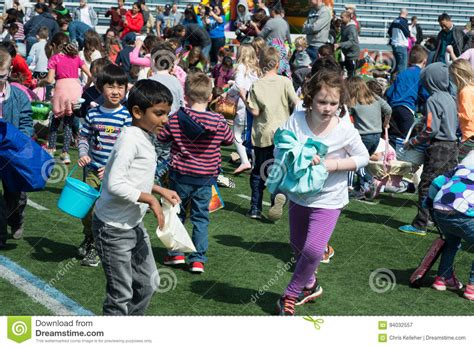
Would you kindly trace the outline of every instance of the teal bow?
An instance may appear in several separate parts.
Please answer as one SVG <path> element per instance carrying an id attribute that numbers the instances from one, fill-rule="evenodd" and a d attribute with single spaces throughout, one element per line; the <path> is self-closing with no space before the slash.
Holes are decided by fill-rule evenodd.
<path id="1" fill-rule="evenodd" d="M 271 168 L 269 176 L 266 181 L 266 185 L 270 193 L 279 192 L 301 194 L 318 193 L 322 189 L 328 173 L 324 165 L 320 164 L 316 165 L 312 165 L 313 156 L 319 155 L 323 159 L 327 153 L 328 147 L 324 144 L 309 138 L 304 144 L 299 142 L 295 134 L 291 131 L 278 129 L 274 137 L 277 156 Z"/>

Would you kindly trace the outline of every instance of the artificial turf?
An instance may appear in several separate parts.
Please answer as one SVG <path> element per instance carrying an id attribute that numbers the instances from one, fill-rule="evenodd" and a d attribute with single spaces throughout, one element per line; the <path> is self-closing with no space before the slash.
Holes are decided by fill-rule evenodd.
<path id="1" fill-rule="evenodd" d="M 335 255 L 329 264 L 321 264 L 318 276 L 324 290 L 323 295 L 314 302 L 297 308 L 298 315 L 471 315 L 474 311 L 473 304 L 462 298 L 462 293 L 440 292 L 428 288 L 436 272 L 431 271 L 420 289 L 409 288 L 408 279 L 431 243 L 438 236 L 434 230 L 425 237 L 403 234 L 397 230 L 399 226 L 410 222 L 416 212 L 416 196 L 408 194 L 391 195 L 383 194 L 371 204 L 353 201 L 344 209 L 330 243 L 335 248 Z M 236 189 L 220 188 L 226 207 L 210 215 L 208 261 L 204 275 L 193 275 L 182 269 L 174 269 L 162 265 L 165 250 L 155 234 L 156 223 L 152 214 L 147 214 L 145 224 L 151 237 L 154 255 L 162 277 L 161 289 L 154 296 L 146 314 L 153 315 L 272 315 L 277 300 L 290 280 L 292 269 L 287 212 L 277 224 L 245 218 L 250 201 L 237 195 L 250 196 L 249 174 L 235 177 Z M 1 252 L 90 311 L 100 315 L 105 293 L 105 282 L 102 267 L 90 268 L 79 265 L 76 248 L 83 239 L 81 222 L 61 212 L 56 206 L 64 181 L 65 167 L 58 164 L 53 177 L 43 191 L 28 194 L 31 200 L 49 209 L 45 212 L 27 206 L 24 239 L 17 241 L 9 240 L 10 248 Z M 51 315 L 52 313 L 0 278 L 0 292 L 5 295 L 0 303 L 0 315 Z M 466 281 L 473 256 L 471 251 L 462 249 L 456 259 L 456 272 L 461 281 Z M 371 274 L 378 269 L 389 269 L 394 275 L 393 284 L 384 284 L 380 279 L 375 281 L 375 289 L 387 287 L 387 291 L 378 293 L 370 283 Z M 223 151 L 223 170 L 230 177 L 234 166 L 227 162 L 231 149 L 226 147 Z M 71 152 L 73 161 L 77 159 L 77 151 Z M 76 171 L 74 177 L 81 177 L 80 171 Z M 270 200 L 267 192 L 264 200 Z M 188 232 L 192 228 L 187 224 Z"/>

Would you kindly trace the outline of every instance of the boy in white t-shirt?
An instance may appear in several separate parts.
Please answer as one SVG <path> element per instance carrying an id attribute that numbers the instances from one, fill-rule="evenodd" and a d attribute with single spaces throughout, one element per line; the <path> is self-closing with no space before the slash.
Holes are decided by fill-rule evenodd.
<path id="1" fill-rule="evenodd" d="M 164 225 L 164 216 L 159 202 L 153 193 L 157 193 L 174 205 L 181 202 L 176 192 L 154 185 L 154 177 L 156 165 L 156 155 L 153 143 L 153 134 L 158 134 L 167 122 L 173 97 L 165 86 L 155 81 L 141 79 L 130 92 L 128 99 L 128 109 L 133 118 L 132 127 L 124 127 L 111 153 L 106 167 L 101 196 L 96 203 L 93 221 L 93 233 L 97 251 L 102 262 L 106 278 L 106 299 L 103 306 L 103 315 L 143 315 L 159 282 L 159 278 L 148 235 L 143 223 L 143 219 L 149 207 L 154 214 L 161 229 Z"/>

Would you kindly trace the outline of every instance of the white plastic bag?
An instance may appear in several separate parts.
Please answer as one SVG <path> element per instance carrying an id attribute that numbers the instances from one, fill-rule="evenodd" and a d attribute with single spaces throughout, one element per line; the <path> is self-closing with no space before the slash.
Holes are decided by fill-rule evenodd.
<path id="1" fill-rule="evenodd" d="M 156 232 L 157 236 L 169 251 L 178 252 L 194 252 L 196 251 L 195 247 L 184 226 L 177 215 L 180 211 L 180 205 L 176 204 L 174 207 L 167 201 L 163 200 L 162 204 L 165 221 L 165 225 L 162 231 L 158 226 Z"/>

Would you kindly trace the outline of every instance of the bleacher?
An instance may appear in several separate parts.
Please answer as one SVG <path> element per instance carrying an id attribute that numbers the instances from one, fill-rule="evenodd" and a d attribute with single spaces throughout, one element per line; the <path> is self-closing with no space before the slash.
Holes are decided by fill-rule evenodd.
<path id="1" fill-rule="evenodd" d="M 376 0 L 353 0 L 349 1 L 335 1 L 335 5 L 334 9 L 337 14 L 344 10 L 344 4 L 351 3 L 356 5 L 356 11 L 358 20 L 361 25 L 361 36 L 366 37 L 386 37 L 388 28 L 390 24 L 398 15 L 401 8 L 407 8 L 410 16 L 418 16 L 418 22 L 421 26 L 425 36 L 436 36 L 440 29 L 437 19 L 440 14 L 444 12 L 448 13 L 452 18 L 454 24 L 464 27 L 467 22 L 469 22 L 469 17 L 474 16 L 474 0 L 456 1 L 449 0 L 441 1 L 415 0 L 417 1 L 400 0 L 396 1 Z"/>

